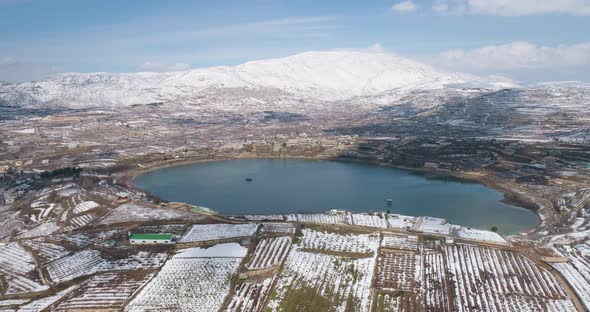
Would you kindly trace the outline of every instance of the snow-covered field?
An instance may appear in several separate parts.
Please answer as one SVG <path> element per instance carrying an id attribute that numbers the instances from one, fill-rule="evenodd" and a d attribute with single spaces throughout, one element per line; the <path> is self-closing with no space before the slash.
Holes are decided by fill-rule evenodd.
<path id="1" fill-rule="evenodd" d="M 249 270 L 257 270 L 271 268 L 281 263 L 286 256 L 291 246 L 291 237 L 278 237 L 276 238 L 266 238 L 259 241 L 255 249 L 249 262 L 246 266 Z"/>
<path id="2" fill-rule="evenodd" d="M 141 251 L 126 258 L 115 260 L 109 260 L 102 256 L 101 251 L 88 249 L 77 252 L 52 262 L 47 266 L 47 270 L 53 283 L 57 284 L 69 281 L 79 277 L 85 276 L 100 272 L 120 270 L 155 269 L 159 267 L 163 264 L 167 257 L 167 253 L 154 253 L 145 251 Z"/>
<path id="3" fill-rule="evenodd" d="M 470 311 L 475 308 L 485 311 L 545 311 L 548 306 L 554 307 L 563 307 L 559 311 L 574 311 L 572 300 L 566 300 L 565 293 L 558 281 L 550 272 L 517 253 L 491 248 L 460 244 L 445 247 L 447 264 L 451 279 L 453 290 L 454 306 L 457 311 Z"/>
<path id="4" fill-rule="evenodd" d="M 329 307 L 337 311 L 344 311 L 347 307 L 353 311 L 368 311 L 371 303 L 371 293 L 370 288 L 373 269 L 375 262 L 375 257 L 370 257 L 353 260 L 349 258 L 302 251 L 294 245 L 288 256 L 278 280 L 276 290 L 276 296 L 272 297 L 268 307 L 271 311 L 280 311 L 287 309 L 298 311 L 323 311 Z"/>
<path id="5" fill-rule="evenodd" d="M 125 302 L 142 286 L 151 278 L 150 274 L 111 273 L 110 273 L 106 273 L 97 275 L 85 282 L 75 291 L 69 294 L 53 311 L 99 310 L 108 309 L 113 311 L 122 309 Z"/>
<path id="6" fill-rule="evenodd" d="M 160 267 L 164 263 L 168 256 L 166 253 L 160 252 L 139 251 L 135 254 L 133 254 L 125 258 L 120 259 L 116 260 L 110 260 L 109 263 L 105 268 L 105 270 L 127 270 L 150 269 L 155 269 Z"/>
<path id="7" fill-rule="evenodd" d="M 258 224 L 205 224 L 203 225 L 194 225 L 186 234 L 182 236 L 179 242 L 182 243 L 205 242 L 238 238 L 254 236 L 258 228 Z"/>
<path id="8" fill-rule="evenodd" d="M 351 218 L 349 214 L 296 214 L 287 216 L 287 221 L 295 221 L 305 223 L 332 224 L 351 224 Z"/>
<path id="9" fill-rule="evenodd" d="M 100 224 L 110 224 L 132 222 L 142 222 L 160 220 L 198 220 L 202 218 L 189 212 L 169 209 L 154 208 L 150 208 L 128 203 L 129 204 L 124 204 L 112 210 L 105 218 L 100 221 Z"/>
<path id="10" fill-rule="evenodd" d="M 425 233 L 437 234 L 444 235 L 449 235 L 452 229 L 452 225 L 447 223 L 445 219 L 430 217 L 421 217 L 419 225 L 416 230 Z"/>
<path id="11" fill-rule="evenodd" d="M 48 285 L 44 285 L 36 269 L 33 257 L 27 250 L 17 243 L 10 243 L 0 247 L 0 276 L 5 287 L 4 294 L 9 295 L 43 291 L 48 289 Z"/>
<path id="12" fill-rule="evenodd" d="M 35 300 L 30 303 L 23 306 L 18 309 L 18 312 L 35 312 L 44 311 L 52 305 L 63 298 L 68 294 L 75 290 L 79 285 L 73 285 L 59 292 L 54 295 L 36 300 Z"/>
<path id="13" fill-rule="evenodd" d="M 85 214 L 77 216 L 74 217 L 69 220 L 69 225 L 65 227 L 64 226 L 64 230 L 68 231 L 81 228 L 87 225 L 96 219 L 97 215 L 93 213 L 85 213 Z"/>
<path id="14" fill-rule="evenodd" d="M 260 281 L 254 281 L 256 282 L 249 281 L 237 284 L 233 292 L 233 295 L 228 305 L 224 310 L 226 312 L 259 312 L 264 311 L 266 298 L 270 294 L 272 285 L 274 278 L 267 278 Z"/>
<path id="15" fill-rule="evenodd" d="M 347 213 L 343 214 L 314 214 L 288 215 L 286 220 L 366 227 L 365 230 L 338 225 L 332 229 L 325 225 L 297 224 L 290 222 L 271 222 L 236 224 L 198 224 L 177 226 L 178 234 L 188 228 L 179 241 L 187 246 L 213 246 L 182 249 L 175 252 L 149 251 L 150 246 L 143 246 L 134 252 L 119 250 L 110 251 L 107 242 L 127 239 L 125 229 L 71 234 L 63 233 L 26 239 L 0 246 L 0 273 L 3 295 L 24 294 L 77 283 L 65 292 L 39 300 L 0 301 L 0 311 L 22 309 L 26 311 L 46 310 L 57 311 L 94 310 L 159 311 L 282 311 L 286 310 L 321 311 L 573 311 L 575 306 L 552 271 L 511 249 L 506 240 L 495 233 L 459 227 L 437 218 L 388 215 Z M 590 306 L 590 247 L 583 242 L 571 247 L 557 247 L 571 262 L 551 264 L 560 272 L 579 295 L 586 307 Z M 421 235 L 415 232 L 403 234 L 396 231 L 402 228 L 435 235 Z M 138 208 L 152 211 L 163 210 L 132 206 L 124 209 L 127 214 Z M 82 209 L 79 216 L 90 214 L 92 209 Z M 78 198 L 71 210 L 85 202 Z M 116 244 L 114 248 L 136 248 Z M 46 272 L 43 282 L 38 271 Z M 441 235 L 456 238 L 455 243 Z"/>
<path id="16" fill-rule="evenodd" d="M 98 243 L 105 240 L 109 240 L 114 238 L 118 236 L 125 236 L 126 238 L 127 233 L 115 230 L 107 230 L 107 231 L 88 233 L 66 234 L 59 234 L 48 236 L 47 239 L 52 242 L 59 243 L 66 243 L 71 244 L 79 248 L 84 248 L 93 244 Z"/>
<path id="17" fill-rule="evenodd" d="M 486 231 L 469 228 L 454 226 L 453 235 L 458 239 L 475 241 L 496 244 L 505 245 L 509 244 L 503 237 L 496 233 L 490 231 Z"/>
<path id="18" fill-rule="evenodd" d="M 261 234 L 278 235 L 291 235 L 295 233 L 295 228 L 293 224 L 291 223 L 283 223 L 276 222 L 272 223 L 263 223 L 261 228 L 260 231 Z"/>
<path id="19" fill-rule="evenodd" d="M 102 257 L 100 252 L 96 250 L 84 250 L 57 260 L 51 263 L 47 266 L 47 270 L 52 281 L 57 284 L 75 279 L 75 278 L 100 272 L 109 263 Z"/>
<path id="20" fill-rule="evenodd" d="M 352 224 L 355 225 L 369 227 L 384 228 L 388 227 L 386 215 L 384 214 L 366 214 L 356 213 L 352 215 Z"/>
<path id="21" fill-rule="evenodd" d="M 18 236 L 20 238 L 28 238 L 40 236 L 44 236 L 49 235 L 56 232 L 60 229 L 58 225 L 53 221 L 48 221 L 50 222 L 46 222 L 42 223 L 35 227 L 29 230 L 25 231 Z"/>
<path id="22" fill-rule="evenodd" d="M 432 252 L 423 247 L 421 258 L 422 262 L 422 281 L 419 294 L 424 303 L 426 310 L 442 311 L 446 311 L 450 310 L 450 304 L 448 294 L 447 279 L 448 281 L 447 271 L 445 267 L 444 257 L 442 252 Z"/>
<path id="23" fill-rule="evenodd" d="M 417 237 L 410 239 L 405 235 L 386 235 L 384 234 L 382 238 L 381 245 L 382 248 L 394 249 L 403 250 L 413 251 L 417 251 L 419 246 L 417 241 Z"/>
<path id="24" fill-rule="evenodd" d="M 285 219 L 283 215 L 244 215 L 243 218 L 249 221 L 282 221 Z"/>
<path id="25" fill-rule="evenodd" d="M 93 209 L 99 206 L 100 205 L 93 201 L 86 201 L 78 204 L 74 207 L 73 212 L 75 214 L 79 214 Z"/>
<path id="26" fill-rule="evenodd" d="M 575 249 L 568 252 L 564 251 L 565 255 L 571 260 L 567 263 L 555 263 L 551 265 L 558 270 L 570 284 L 580 298 L 586 309 L 590 310 L 590 262 L 588 255 L 584 255 L 584 252 L 580 252 L 580 246 L 585 246 L 583 250 L 586 251 L 587 245 L 585 244 L 578 244 Z"/>
<path id="27" fill-rule="evenodd" d="M 417 222 L 418 218 L 410 216 L 399 215 L 393 214 L 389 214 L 387 217 L 388 227 L 394 229 L 413 229 Z"/>
<path id="28" fill-rule="evenodd" d="M 19 220 L 18 220 L 12 216 L 7 216 L 7 214 L 3 214 L 5 215 L 3 216 L 8 218 L 0 221 L 0 239 L 3 239 L 20 230 L 25 227 L 25 223 L 23 221 Z M 1 205 L 0 208 L 0 212 L 2 208 L 2 206 Z M 19 213 L 14 213 L 15 216 Z"/>
<path id="29" fill-rule="evenodd" d="M 418 243 L 415 236 L 406 240 L 406 236 L 384 236 L 384 240 L 394 248 L 381 249 L 378 257 L 374 281 L 376 295 L 373 301 L 373 311 L 449 311 L 450 307 L 447 283 L 447 269 L 445 265 L 443 252 L 440 247 L 440 240 L 426 240 Z"/>
<path id="30" fill-rule="evenodd" d="M 142 289 L 126 308 L 126 311 L 216 311 L 220 309 L 230 289 L 230 279 L 236 272 L 243 258 L 182 258 L 174 257 L 166 263 L 153 279 Z"/>
<path id="31" fill-rule="evenodd" d="M 36 253 L 39 258 L 41 264 L 43 265 L 66 256 L 71 252 L 64 247 L 59 245 L 47 242 L 44 242 L 39 239 L 23 241 L 23 244 L 32 249 Z"/>
<path id="32" fill-rule="evenodd" d="M 346 235 L 334 233 L 317 231 L 315 230 L 306 229 L 302 230 L 303 236 L 299 245 L 302 249 L 319 252 L 325 251 L 330 252 L 365 254 L 371 255 L 378 249 L 380 237 L 378 233 L 370 234 L 346 234 Z"/>
<path id="33" fill-rule="evenodd" d="M 422 272 L 420 255 L 413 253 L 382 251 L 378 256 L 375 280 L 375 286 L 382 290 L 386 290 L 417 291 L 420 286 Z"/>

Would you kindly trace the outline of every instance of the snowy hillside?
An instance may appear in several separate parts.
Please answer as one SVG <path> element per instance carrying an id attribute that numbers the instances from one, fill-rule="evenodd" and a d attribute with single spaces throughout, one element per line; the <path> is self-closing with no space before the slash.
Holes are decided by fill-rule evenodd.
<path id="1" fill-rule="evenodd" d="M 331 51 L 329 52 L 308 52 L 284 58 L 248 62 L 234 67 L 217 67 L 165 73 L 135 73 L 127 74 L 93 73 L 87 74 L 73 73 L 63 74 L 53 78 L 31 82 L 0 84 L 0 103 L 20 106 L 53 107 L 102 107 L 165 102 L 203 103 L 203 97 L 210 97 L 230 89 L 239 88 L 248 97 L 250 92 L 258 93 L 262 90 L 282 96 L 288 95 L 293 98 L 312 99 L 327 101 L 341 100 L 355 97 L 372 96 L 387 92 L 408 92 L 414 90 L 439 89 L 449 85 L 457 86 L 481 83 L 478 78 L 469 75 L 439 71 L 427 65 L 389 54 L 348 51 Z M 484 82 L 493 87 L 495 82 Z"/>

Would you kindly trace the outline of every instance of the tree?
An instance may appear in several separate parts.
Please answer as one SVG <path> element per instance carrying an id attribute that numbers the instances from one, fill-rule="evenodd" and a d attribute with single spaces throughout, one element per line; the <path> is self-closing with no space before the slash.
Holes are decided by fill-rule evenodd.
<path id="1" fill-rule="evenodd" d="M 492 232 L 497 232 L 498 231 L 498 227 L 496 226 L 492 226 L 491 229 Z"/>

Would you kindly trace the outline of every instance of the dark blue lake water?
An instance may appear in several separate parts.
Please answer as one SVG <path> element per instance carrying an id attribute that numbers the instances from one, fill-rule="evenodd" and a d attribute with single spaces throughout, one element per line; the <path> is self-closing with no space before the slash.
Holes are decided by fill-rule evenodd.
<path id="1" fill-rule="evenodd" d="M 320 212 L 335 208 L 363 212 L 376 210 L 415 216 L 433 216 L 447 219 L 451 223 L 488 230 L 496 225 L 502 233 L 514 233 L 526 230 L 538 223 L 538 216 L 532 211 L 502 203 L 503 194 L 477 183 L 461 181 L 456 179 L 430 178 L 408 171 L 366 164 L 326 161 L 263 159 L 246 159 L 203 163 L 166 168 L 146 173 L 136 178 L 134 182 L 137 187 L 169 201 L 178 201 L 211 208 L 224 214 L 278 214 L 302 212 Z M 392 199 L 391 206 L 387 205 L 386 199 Z M 250 183 L 245 178 L 252 178 Z"/>

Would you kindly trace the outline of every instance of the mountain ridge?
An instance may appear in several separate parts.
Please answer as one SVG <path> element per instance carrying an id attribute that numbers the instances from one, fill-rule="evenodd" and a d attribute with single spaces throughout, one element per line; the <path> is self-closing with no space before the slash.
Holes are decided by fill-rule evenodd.
<path id="1" fill-rule="evenodd" d="M 515 85 L 508 81 L 488 81 L 468 74 L 445 72 L 428 65 L 387 53 L 351 51 L 312 51 L 281 58 L 245 62 L 236 66 L 222 66 L 161 73 L 148 72 L 130 73 L 67 73 L 43 80 L 0 84 L 0 99 L 7 103 L 24 106 L 60 106 L 86 107 L 119 106 L 155 102 L 171 102 L 180 100 L 189 103 L 208 91 L 233 88 L 279 90 L 295 97 L 329 101 L 345 100 L 356 97 L 371 96 L 392 90 L 404 91 L 438 89 L 452 85 L 456 86 L 476 84 L 491 88 Z"/>

